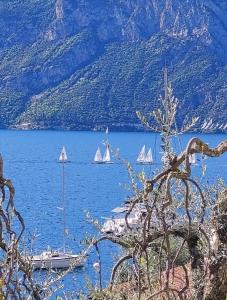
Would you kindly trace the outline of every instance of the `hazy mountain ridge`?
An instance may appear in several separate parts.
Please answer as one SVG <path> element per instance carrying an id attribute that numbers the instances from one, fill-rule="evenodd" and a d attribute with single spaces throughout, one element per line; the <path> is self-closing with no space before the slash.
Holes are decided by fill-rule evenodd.
<path id="1" fill-rule="evenodd" d="M 185 1 L 175 0 L 122 0 L 94 1 L 52 0 L 20 1 L 0 1 L 1 28 L 0 35 L 1 52 L 0 75 L 0 127 L 6 127 L 29 122 L 33 127 L 50 128 L 70 128 L 77 129 L 108 125 L 117 128 L 133 128 L 138 121 L 134 111 L 152 109 L 158 105 L 157 100 L 162 88 L 162 69 L 165 63 L 169 66 L 170 78 L 176 94 L 181 101 L 180 122 L 185 115 L 201 115 L 214 118 L 218 122 L 226 122 L 227 63 L 227 21 L 225 17 L 227 6 L 226 1 L 196 0 Z"/>

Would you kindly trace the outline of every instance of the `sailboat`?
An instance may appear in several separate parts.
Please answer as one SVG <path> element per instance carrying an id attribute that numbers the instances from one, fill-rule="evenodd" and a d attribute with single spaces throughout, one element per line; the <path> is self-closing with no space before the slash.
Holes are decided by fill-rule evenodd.
<path id="1" fill-rule="evenodd" d="M 61 150 L 59 158 L 59 162 L 64 163 L 68 162 L 68 159 L 65 146 L 63 146 L 62 150 Z"/>
<path id="2" fill-rule="evenodd" d="M 59 158 L 59 162 L 62 163 L 62 201 L 63 207 L 59 208 L 63 213 L 63 250 L 61 251 L 48 249 L 47 251 L 43 251 L 41 254 L 32 256 L 30 258 L 33 269 L 59 269 L 81 267 L 84 265 L 85 260 L 85 256 L 81 254 L 73 254 L 70 252 L 66 251 L 66 238 L 67 232 L 66 225 L 65 202 L 65 197 L 64 192 L 65 186 L 64 169 L 64 165 L 68 160 L 68 159 L 65 147 L 63 145 Z"/>
<path id="3" fill-rule="evenodd" d="M 109 144 L 106 144 L 106 149 L 104 155 L 102 156 L 100 148 L 98 147 L 97 151 L 96 151 L 93 163 L 100 164 L 109 164 L 114 163 L 111 160 L 110 152 L 110 148 Z"/>
<path id="4" fill-rule="evenodd" d="M 103 156 L 102 155 L 101 151 L 99 147 L 98 148 L 95 154 L 95 156 L 93 162 L 93 163 L 98 164 L 112 164 L 110 152 L 110 147 L 108 139 L 108 137 L 105 143 L 106 148 L 105 152 Z M 108 126 L 105 133 L 108 135 L 109 131 Z"/>
<path id="5" fill-rule="evenodd" d="M 146 155 L 146 147 L 144 144 L 143 147 L 142 147 L 140 152 L 137 158 L 137 163 L 142 164 L 152 164 L 153 162 L 153 160 L 151 148 L 149 150 Z"/>

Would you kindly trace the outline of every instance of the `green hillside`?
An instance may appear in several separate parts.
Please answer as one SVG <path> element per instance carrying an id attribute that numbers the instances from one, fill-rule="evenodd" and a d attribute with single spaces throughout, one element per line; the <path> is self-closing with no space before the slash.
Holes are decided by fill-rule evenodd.
<path id="1" fill-rule="evenodd" d="M 202 4 L 193 3 L 183 8 L 178 0 L 173 1 L 178 6 L 174 16 L 164 9 L 163 1 L 157 2 L 153 9 L 147 0 L 139 7 L 139 1 L 130 1 L 131 6 L 122 3 L 104 2 L 97 5 L 91 1 L 57 1 L 25 0 L 22 5 L 19 0 L 6 1 L 0 1 L 0 15 L 2 15 L 0 38 L 1 49 L 0 54 L 0 127 L 22 127 L 29 123 L 30 128 L 98 129 L 107 126 L 117 130 L 130 129 L 139 129 L 139 122 L 135 113 L 138 110 L 146 112 L 159 106 L 159 96 L 163 90 L 163 67 L 168 66 L 170 80 L 180 103 L 179 124 L 185 117 L 200 116 L 200 124 L 206 119 L 211 118 L 220 123 L 226 123 L 227 101 L 227 66 L 226 51 L 223 46 L 227 40 L 227 33 L 222 14 L 227 7 L 225 3 L 220 2 L 220 7 L 214 7 L 211 0 L 209 10 L 204 12 Z M 189 10 L 196 7 L 198 15 L 192 16 L 190 20 L 184 19 L 183 10 Z M 206 17 L 212 13 L 220 13 L 215 23 L 207 24 Z M 182 14 L 182 22 L 175 29 L 179 10 Z M 218 25 L 220 29 L 220 38 L 216 31 Z"/>

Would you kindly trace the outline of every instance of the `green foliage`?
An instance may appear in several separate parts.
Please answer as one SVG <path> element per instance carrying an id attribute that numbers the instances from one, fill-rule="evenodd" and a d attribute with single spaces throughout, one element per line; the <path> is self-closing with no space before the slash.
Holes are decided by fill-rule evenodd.
<path id="1" fill-rule="evenodd" d="M 135 113 L 138 109 L 142 113 L 156 109 L 160 105 L 157 101 L 163 85 L 162 70 L 166 61 L 169 71 L 170 79 L 180 101 L 181 110 L 177 117 L 180 124 L 186 116 L 205 115 L 221 122 L 226 122 L 226 68 L 212 48 L 199 40 L 171 38 L 160 34 L 155 34 L 148 40 L 142 40 L 132 43 L 120 41 L 101 41 L 93 25 L 83 27 L 77 30 L 74 23 L 73 19 L 67 19 L 62 22 L 56 20 L 55 6 L 56 0 L 26 0 L 22 3 L 18 0 L 9 1 L 0 1 L 1 18 L 0 23 L 2 27 L 0 35 L 0 42 L 3 46 L 0 53 L 0 104 L 1 112 L 0 127 L 11 126 L 17 123 L 30 122 L 34 127 L 79 129 L 99 127 L 109 125 L 113 128 L 123 129 L 141 128 Z M 89 3 L 94 10 L 99 10 L 106 5 L 104 1 L 100 1 L 98 7 L 96 2 Z M 54 37 L 48 38 L 48 34 Z"/>
<path id="2" fill-rule="evenodd" d="M 150 111 L 158 107 L 157 99 L 162 89 L 163 81 L 162 77 L 163 59 L 169 51 L 177 53 L 184 52 L 189 47 L 188 43 L 166 39 L 164 50 L 160 44 L 159 36 L 146 42 L 123 44 L 112 44 L 106 47 L 103 54 L 98 59 L 82 69 L 75 72 L 72 76 L 53 88 L 46 91 L 38 101 L 31 104 L 23 115 L 22 120 L 27 120 L 36 124 L 43 120 L 47 127 L 56 127 L 79 128 L 83 126 L 92 128 L 96 125 L 111 123 L 117 127 L 120 127 L 119 123 L 129 126 L 133 124 L 140 125 L 136 115 L 136 110 L 143 112 Z M 214 72 L 212 71 L 215 64 L 214 59 L 202 48 L 191 55 L 187 54 L 184 61 L 180 63 L 177 54 L 173 61 L 175 67 L 170 70 L 170 79 L 180 101 L 181 111 L 177 120 L 181 123 L 186 114 L 190 117 L 200 111 L 208 114 L 212 114 L 213 101 L 204 108 L 204 102 L 205 96 L 212 87 L 212 92 L 217 94 L 225 79 L 221 74 L 223 70 L 218 66 Z M 224 100 L 219 99 L 218 105 L 226 107 Z M 219 118 L 223 114 L 220 110 Z"/>

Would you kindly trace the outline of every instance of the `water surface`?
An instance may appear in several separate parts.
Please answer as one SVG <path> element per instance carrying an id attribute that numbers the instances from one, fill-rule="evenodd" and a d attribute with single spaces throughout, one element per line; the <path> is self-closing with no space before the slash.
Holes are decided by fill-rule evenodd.
<path id="1" fill-rule="evenodd" d="M 91 163 L 98 145 L 104 150 L 102 142 L 106 137 L 104 133 L 96 132 L 35 131 L 18 131 L 0 130 L 0 151 L 4 159 L 4 175 L 13 181 L 16 190 L 15 201 L 17 209 L 22 213 L 26 224 L 26 236 L 35 232 L 37 236 L 34 247 L 37 251 L 45 249 L 49 246 L 53 248 L 60 248 L 62 244 L 63 229 L 61 211 L 56 208 L 62 205 L 61 191 L 62 185 L 62 169 L 58 159 L 61 148 L 64 144 L 71 162 L 65 166 L 65 191 L 67 219 L 67 224 L 70 234 L 68 245 L 74 251 L 78 251 L 81 246 L 79 242 L 86 236 L 96 234 L 95 228 L 85 221 L 85 211 L 89 211 L 93 217 L 103 222 L 102 218 L 111 216 L 111 209 L 120 205 L 129 193 L 125 187 L 128 182 L 128 175 L 126 166 L 120 161 L 116 159 L 114 164 L 106 165 L 95 165 Z M 126 159 L 132 163 L 136 171 L 140 171 L 144 168 L 147 176 L 151 176 L 161 166 L 157 164 L 145 167 L 136 165 L 135 161 L 139 151 L 144 144 L 152 149 L 156 163 L 160 163 L 160 135 L 149 133 L 134 133 L 124 132 L 116 133 L 109 133 L 109 140 L 113 149 L 120 151 L 121 159 Z M 213 182 L 219 177 L 223 177 L 227 181 L 227 153 L 219 158 L 206 159 L 207 168 L 206 181 Z M 108 274 L 115 248 L 106 242 L 101 250 L 103 261 L 104 278 L 108 279 Z M 198 134 L 197 136 L 213 147 L 226 138 L 225 134 Z M 178 153 L 184 148 L 190 138 L 195 135 L 187 134 L 174 141 L 173 145 Z M 87 272 L 92 273 L 92 264 L 96 259 L 94 252 L 89 258 L 86 268 Z M 201 166 L 194 167 L 193 175 L 201 177 Z M 78 271 L 80 283 L 83 276 L 83 271 Z M 70 286 L 71 282 L 65 282 Z"/>

